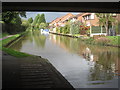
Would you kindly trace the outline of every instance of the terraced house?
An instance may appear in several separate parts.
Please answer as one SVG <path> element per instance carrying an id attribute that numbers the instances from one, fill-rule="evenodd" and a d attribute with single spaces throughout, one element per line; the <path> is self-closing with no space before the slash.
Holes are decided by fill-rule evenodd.
<path id="1" fill-rule="evenodd" d="M 67 21 L 69 20 L 73 22 L 77 21 L 81 21 L 79 22 L 86 24 L 86 26 L 91 26 L 89 25 L 95 26 L 99 26 L 99 22 L 98 24 L 99 21 L 96 15 L 94 14 L 96 13 L 80 13 L 76 15 L 74 15 L 70 13 L 69 13 L 64 16 L 57 18 L 54 20 L 49 24 L 50 28 L 53 28 L 55 32 L 55 28 L 59 26 L 62 27 L 64 27 Z"/>
<path id="2" fill-rule="evenodd" d="M 66 23 L 70 18 L 74 16 L 72 13 L 69 13 L 64 16 L 57 18 L 50 23 L 49 25 L 50 29 L 53 29 L 53 32 L 56 32 L 56 27 L 64 27 Z"/>
<path id="3" fill-rule="evenodd" d="M 56 32 L 56 28 L 59 27 L 64 27 L 68 21 L 73 22 L 79 21 L 85 25 L 86 26 L 92 26 L 92 32 L 95 33 L 97 32 L 97 34 L 103 34 L 104 32 L 104 35 L 107 35 L 106 30 L 104 25 L 104 28 L 101 29 L 101 27 L 99 23 L 99 17 L 96 17 L 98 16 L 94 13 L 80 13 L 76 15 L 71 14 L 73 13 L 69 13 L 64 16 L 57 18 L 54 20 L 49 24 L 50 30 L 52 30 L 55 34 Z M 119 19 L 119 14 L 113 14 L 112 18 L 113 16 L 116 20 L 117 22 Z M 115 22 L 113 23 L 111 24 L 113 24 L 112 27 L 115 26 Z"/>
<path id="4" fill-rule="evenodd" d="M 98 17 L 94 14 L 96 13 L 81 13 L 79 14 L 74 16 L 70 18 L 72 22 L 73 20 L 73 22 L 76 21 L 80 21 L 80 22 L 85 24 L 87 26 L 91 26 L 89 25 L 94 26 L 99 26 L 99 22 L 98 24 L 99 20 Z"/>

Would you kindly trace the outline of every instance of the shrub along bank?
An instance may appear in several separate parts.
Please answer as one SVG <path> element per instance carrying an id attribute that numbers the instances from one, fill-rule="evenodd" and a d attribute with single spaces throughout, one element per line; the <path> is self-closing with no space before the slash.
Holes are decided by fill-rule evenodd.
<path id="1" fill-rule="evenodd" d="M 103 37 L 99 37 L 94 39 L 93 37 L 87 39 L 87 38 L 80 39 L 83 41 L 88 44 L 99 45 L 112 46 L 120 47 L 120 41 L 119 43 L 120 37 L 120 36 L 105 36 Z"/>
<path id="2" fill-rule="evenodd" d="M 57 26 L 59 27 L 56 27 L 56 32 L 55 33 L 61 34 L 65 34 L 78 35 L 85 35 L 89 33 L 90 27 L 89 26 L 85 26 L 85 25 L 78 21 L 76 22 L 69 22 L 64 25 L 66 26 L 61 27 Z M 52 30 L 51 29 L 51 31 L 52 31 Z"/>

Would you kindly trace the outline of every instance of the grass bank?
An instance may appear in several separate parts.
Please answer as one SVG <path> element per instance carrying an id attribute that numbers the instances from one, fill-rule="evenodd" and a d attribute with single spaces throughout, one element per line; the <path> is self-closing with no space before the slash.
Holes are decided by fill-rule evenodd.
<path id="1" fill-rule="evenodd" d="M 106 37 L 101 37 L 97 39 L 91 38 L 93 37 L 86 39 L 87 38 L 84 39 L 80 39 L 83 41 L 88 44 L 99 45 L 107 46 L 120 47 L 120 36 L 104 36 Z"/>
<path id="2" fill-rule="evenodd" d="M 24 53 L 16 51 L 12 49 L 3 47 L 2 50 L 12 56 L 14 56 L 18 58 L 27 57 L 27 56 L 31 56 L 31 55 Z"/>
<path id="3" fill-rule="evenodd" d="M 25 53 L 19 52 L 9 48 L 3 47 L 14 40 L 20 36 L 28 32 L 23 32 L 25 33 L 16 34 L 12 36 L 0 41 L 0 50 L 4 51 L 10 55 L 20 58 L 22 57 L 31 56 L 31 55 Z"/>
<path id="4" fill-rule="evenodd" d="M 119 45 L 120 47 L 120 36 L 106 36 L 106 38 L 107 38 L 111 41 L 107 44 L 114 45 Z"/>
<path id="5" fill-rule="evenodd" d="M 4 46 L 16 38 L 20 36 L 20 34 L 15 34 L 17 35 L 14 35 L 5 39 L 1 40 L 0 43 L 0 47 Z"/>

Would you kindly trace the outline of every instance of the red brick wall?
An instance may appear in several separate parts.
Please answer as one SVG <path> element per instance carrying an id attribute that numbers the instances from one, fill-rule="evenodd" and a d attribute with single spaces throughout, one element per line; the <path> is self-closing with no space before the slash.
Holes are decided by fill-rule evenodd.
<path id="1" fill-rule="evenodd" d="M 90 24 L 94 26 L 99 26 L 99 20 L 95 14 L 95 18 L 91 20 L 86 20 L 86 24 L 88 22 L 92 23 Z"/>

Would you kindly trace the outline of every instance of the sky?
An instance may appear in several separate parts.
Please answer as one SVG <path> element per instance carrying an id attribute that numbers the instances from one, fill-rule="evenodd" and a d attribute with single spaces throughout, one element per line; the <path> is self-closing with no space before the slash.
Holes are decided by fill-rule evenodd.
<path id="1" fill-rule="evenodd" d="M 22 16 L 22 19 L 26 19 L 26 20 L 30 18 L 31 17 L 34 19 L 35 18 L 37 14 L 41 14 L 44 13 L 46 21 L 46 22 L 50 22 L 59 17 L 66 15 L 68 13 L 73 13 L 71 14 L 75 15 L 79 14 L 79 12 L 75 13 L 76 12 L 26 12 L 26 14 L 27 18 L 23 18 Z"/>

